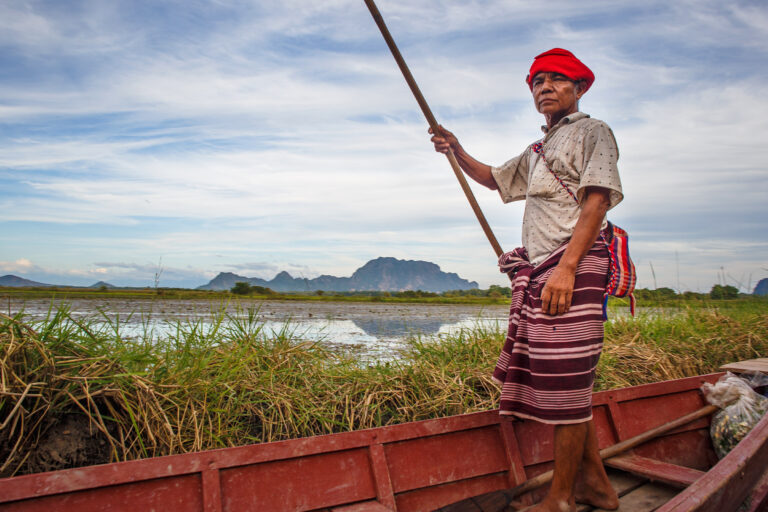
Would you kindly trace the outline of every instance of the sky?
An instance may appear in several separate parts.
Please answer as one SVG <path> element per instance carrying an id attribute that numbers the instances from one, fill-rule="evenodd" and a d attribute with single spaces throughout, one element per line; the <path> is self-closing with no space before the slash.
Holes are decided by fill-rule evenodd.
<path id="1" fill-rule="evenodd" d="M 102 280 L 118 286 L 151 286 L 198 287 L 222 272 L 270 279 L 283 269 L 295 277 L 348 276 L 370 259 L 381 256 L 430 261 L 485 288 L 506 279 L 444 156 L 433 151 L 424 118 L 362 0 L 295 1 L 160 0 L 18 0 L 0 3 L 0 272 L 52 284 L 89 285 Z M 438 121 L 455 133 L 469 154 L 490 165 L 500 165 L 540 137 L 543 118 L 535 110 L 524 78 L 534 56 L 555 46 L 570 49 L 596 73 L 596 82 L 580 103 L 581 110 L 611 125 L 620 149 L 619 168 L 626 199 L 608 214 L 610 220 L 627 230 L 641 288 L 665 287 L 704 292 L 719 282 L 749 291 L 768 274 L 768 6 L 764 1 L 505 1 L 377 0 L 378 7 Z M 520 244 L 523 203 L 503 204 L 497 193 L 475 184 L 471 186 L 502 247 L 509 251 Z"/>

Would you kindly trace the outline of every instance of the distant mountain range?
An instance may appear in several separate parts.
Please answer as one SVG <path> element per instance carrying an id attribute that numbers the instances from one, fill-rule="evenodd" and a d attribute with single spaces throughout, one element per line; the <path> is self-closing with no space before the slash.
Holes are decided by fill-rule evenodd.
<path id="1" fill-rule="evenodd" d="M 461 278 L 455 273 L 444 273 L 438 265 L 427 261 L 401 260 L 390 257 L 381 257 L 370 261 L 357 270 L 349 277 L 339 277 L 324 275 L 311 279 L 292 277 L 287 271 L 282 271 L 271 280 L 247 277 L 228 272 L 222 272 L 207 284 L 197 288 L 201 290 L 229 290 L 238 282 L 245 282 L 253 286 L 266 287 L 278 292 L 305 291 L 393 291 L 416 290 L 439 292 L 478 288 L 478 283 Z"/>
<path id="2" fill-rule="evenodd" d="M 427 261 L 401 260 L 390 257 L 381 257 L 370 261 L 358 269 L 349 277 L 337 277 L 329 275 L 322 275 L 314 279 L 295 278 L 285 271 L 280 272 L 271 280 L 247 277 L 228 272 L 222 272 L 207 284 L 196 288 L 200 290 L 230 290 L 238 282 L 246 282 L 253 286 L 261 286 L 280 292 L 348 291 L 394 291 L 417 290 L 437 292 L 478 288 L 478 283 L 461 278 L 455 273 L 443 272 L 438 265 Z M 59 285 L 40 283 L 13 275 L 0 276 L 0 287 L 64 287 Z M 100 280 L 89 288 L 115 288 L 115 286 Z"/>
<path id="3" fill-rule="evenodd" d="M 56 285 L 41 283 L 23 278 L 13 275 L 6 275 L 4 276 L 0 276 L 0 287 L 70 287 L 66 285 Z M 100 281 L 90 286 L 90 288 L 99 288 L 103 287 L 108 288 L 116 288 L 112 285 L 103 281 Z"/>
<path id="4" fill-rule="evenodd" d="M 253 286 L 263 286 L 278 292 L 337 291 L 393 291 L 416 290 L 439 292 L 478 288 L 478 283 L 460 278 L 457 274 L 443 272 L 438 265 L 425 261 L 404 260 L 388 257 L 381 257 L 370 261 L 357 270 L 349 277 L 339 277 L 324 275 L 312 279 L 294 278 L 288 272 L 282 271 L 271 280 L 247 277 L 228 272 L 221 272 L 207 284 L 196 288 L 200 290 L 230 290 L 238 282 L 246 282 Z M 41 283 L 13 275 L 0 276 L 0 287 L 67 287 L 69 286 Z M 753 291 L 753 295 L 768 295 L 768 278 L 760 280 Z M 117 287 L 107 282 L 100 281 L 88 287 L 113 289 Z"/>
<path id="5" fill-rule="evenodd" d="M 0 277 L 0 286 L 9 287 L 50 287 L 55 285 L 46 284 L 33 281 L 13 275 L 6 275 Z"/>

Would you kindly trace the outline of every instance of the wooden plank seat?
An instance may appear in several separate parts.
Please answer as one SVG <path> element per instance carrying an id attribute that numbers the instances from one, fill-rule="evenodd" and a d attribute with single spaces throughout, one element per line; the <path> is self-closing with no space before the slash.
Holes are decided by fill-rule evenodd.
<path id="1" fill-rule="evenodd" d="M 603 462 L 608 466 L 617 469 L 626 471 L 639 476 L 645 477 L 652 481 L 662 482 L 678 488 L 686 488 L 705 474 L 705 472 L 686 467 L 632 454 L 626 454 L 609 458 Z"/>
<path id="2" fill-rule="evenodd" d="M 656 510 L 678 494 L 678 489 L 656 482 L 648 482 L 643 485 L 620 497 L 619 502 L 619 511 L 626 512 L 651 512 Z M 595 512 L 604 512 L 600 509 L 590 509 L 586 509 Z"/>

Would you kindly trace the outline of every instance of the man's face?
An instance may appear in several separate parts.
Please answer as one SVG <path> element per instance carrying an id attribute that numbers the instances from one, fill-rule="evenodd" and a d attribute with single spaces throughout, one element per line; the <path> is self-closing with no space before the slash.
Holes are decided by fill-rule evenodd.
<path id="1" fill-rule="evenodd" d="M 537 111 L 545 115 L 551 115 L 556 114 L 567 115 L 576 112 L 578 108 L 578 101 L 582 94 L 580 85 L 569 78 L 559 73 L 547 72 L 540 72 L 535 75 L 532 81 L 532 93 Z"/>

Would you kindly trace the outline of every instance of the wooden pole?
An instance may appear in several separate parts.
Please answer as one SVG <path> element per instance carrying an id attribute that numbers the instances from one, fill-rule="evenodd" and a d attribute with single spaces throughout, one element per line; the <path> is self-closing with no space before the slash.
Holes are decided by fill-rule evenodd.
<path id="1" fill-rule="evenodd" d="M 373 0 L 364 0 L 384 38 L 404 77 L 416 99 L 434 134 L 439 134 L 438 124 L 393 39 L 386 26 L 380 13 Z M 453 152 L 449 149 L 447 157 L 452 168 L 485 234 L 498 257 L 504 252 L 492 231 L 471 190 Z"/>
<path id="2" fill-rule="evenodd" d="M 615 456 L 674 429 L 711 414 L 718 410 L 718 406 L 708 405 L 696 411 L 652 429 L 626 440 L 606 448 L 600 451 L 601 460 Z M 547 483 L 552 480 L 554 472 L 550 470 L 515 487 L 505 492 L 508 499 L 512 499 L 516 497 L 539 487 Z"/>

